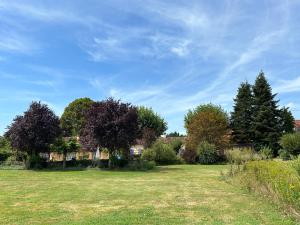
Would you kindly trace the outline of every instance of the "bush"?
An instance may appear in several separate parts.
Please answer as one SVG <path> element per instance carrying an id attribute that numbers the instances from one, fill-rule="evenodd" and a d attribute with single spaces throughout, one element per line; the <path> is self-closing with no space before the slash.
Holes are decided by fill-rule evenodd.
<path id="1" fill-rule="evenodd" d="M 156 164 L 154 161 L 137 160 L 129 162 L 128 166 L 127 166 L 129 170 L 131 170 L 135 171 L 140 170 L 144 171 L 147 170 L 151 170 L 155 168 Z"/>
<path id="2" fill-rule="evenodd" d="M 197 154 L 196 150 L 187 148 L 183 150 L 181 154 L 182 159 L 187 163 L 192 164 L 196 162 Z"/>
<path id="3" fill-rule="evenodd" d="M 150 148 L 151 149 L 146 149 L 142 152 L 141 159 L 144 160 L 151 161 L 155 161 L 156 157 L 156 153 L 155 150 Z"/>
<path id="4" fill-rule="evenodd" d="M 262 159 L 261 158 L 260 155 L 255 152 L 250 148 L 238 149 L 240 148 L 233 148 L 233 149 L 225 151 L 225 156 L 228 162 L 232 164 L 240 165 L 245 163 L 249 161 L 258 160 Z"/>
<path id="5" fill-rule="evenodd" d="M 279 157 L 283 160 L 290 160 L 291 158 L 291 154 L 290 156 L 289 152 L 285 151 L 287 150 L 281 149 L 279 151 Z"/>
<path id="6" fill-rule="evenodd" d="M 241 180 L 244 185 L 250 190 L 266 195 L 270 197 L 275 201 L 280 201 L 281 203 L 285 203 L 289 205 L 293 208 L 299 211 L 300 209 L 300 179 L 299 175 L 293 167 L 289 163 L 276 161 L 255 161 L 253 162 L 249 162 L 246 164 L 244 172 L 242 174 Z"/>
<path id="7" fill-rule="evenodd" d="M 177 155 L 179 153 L 179 149 L 180 150 L 183 143 L 180 139 L 174 139 L 170 144 L 172 148 L 175 152 Z"/>
<path id="8" fill-rule="evenodd" d="M 266 160 L 264 159 L 269 159 L 273 158 L 273 150 L 269 147 L 265 146 L 267 147 L 263 147 L 259 150 L 261 151 L 259 152 L 262 158 L 262 159 Z"/>
<path id="9" fill-rule="evenodd" d="M 199 163 L 204 164 L 211 164 L 216 163 L 219 159 L 219 155 L 218 157 L 216 146 L 205 141 L 204 141 L 200 143 L 197 148 L 197 158 Z"/>
<path id="10" fill-rule="evenodd" d="M 280 144 L 283 149 L 284 150 L 289 154 L 295 156 L 299 155 L 300 153 L 300 133 L 289 133 L 291 134 L 286 134 L 282 136 L 280 140 Z"/>
<path id="11" fill-rule="evenodd" d="M 149 149 L 144 150 L 142 157 L 143 160 L 155 161 L 156 163 L 161 165 L 174 164 L 178 162 L 178 159 L 175 153 L 172 148 L 169 144 L 165 144 L 159 141 L 155 143 L 154 143 L 152 147 Z"/>

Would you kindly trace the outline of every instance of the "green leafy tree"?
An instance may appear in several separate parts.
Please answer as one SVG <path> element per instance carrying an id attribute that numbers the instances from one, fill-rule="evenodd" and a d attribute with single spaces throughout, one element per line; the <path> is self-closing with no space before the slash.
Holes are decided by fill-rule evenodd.
<path id="1" fill-rule="evenodd" d="M 264 146 L 267 146 L 275 150 L 277 150 L 279 147 L 278 141 L 282 133 L 280 123 L 280 112 L 277 106 L 278 101 L 275 100 L 276 94 L 272 94 L 272 90 L 263 72 L 260 72 L 256 79 L 255 83 L 253 87 L 254 101 L 254 107 L 253 120 L 251 128 L 251 132 L 253 133 L 255 148 L 259 149 Z"/>
<path id="2" fill-rule="evenodd" d="M 294 122 L 295 120 L 291 112 L 288 107 L 283 107 L 280 111 L 280 115 L 281 129 L 283 133 L 290 133 L 294 132 Z"/>
<path id="3" fill-rule="evenodd" d="M 9 141 L 7 138 L 0 136 L 0 162 L 3 161 L 4 161 L 13 154 Z"/>
<path id="4" fill-rule="evenodd" d="M 90 106 L 92 105 L 93 101 L 89 98 L 79 98 L 70 103 L 65 109 L 63 114 L 62 115 L 60 120 L 61 122 L 61 126 L 63 130 L 64 134 L 64 136 L 78 136 L 80 131 L 82 128 L 84 124 L 85 120 L 85 113 Z"/>
<path id="5" fill-rule="evenodd" d="M 138 108 L 138 121 L 143 141 L 144 141 L 146 147 L 148 147 L 161 135 L 167 130 L 167 124 L 163 118 L 156 113 L 150 108 L 149 108 L 142 106 Z"/>
<path id="6" fill-rule="evenodd" d="M 74 138 L 65 138 L 61 137 L 57 139 L 54 144 L 51 145 L 51 151 L 57 152 L 63 154 L 63 168 L 67 167 L 66 166 L 66 161 L 67 153 L 77 152 L 80 148 L 80 146 L 76 139 Z"/>
<path id="7" fill-rule="evenodd" d="M 248 144 L 252 142 L 252 133 L 250 129 L 253 117 L 253 97 L 252 93 L 251 86 L 249 83 L 245 82 L 240 85 L 236 98 L 234 100 L 234 109 L 232 113 L 231 114 L 231 120 L 232 136 L 233 140 L 235 143 L 244 144 Z"/>

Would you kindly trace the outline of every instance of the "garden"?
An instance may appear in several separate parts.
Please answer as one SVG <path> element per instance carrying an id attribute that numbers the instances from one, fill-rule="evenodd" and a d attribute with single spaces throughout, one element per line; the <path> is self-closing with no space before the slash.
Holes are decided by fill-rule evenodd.
<path id="1" fill-rule="evenodd" d="M 151 108 L 143 106 L 137 106 L 110 98 L 100 101 L 94 101 L 88 98 L 76 99 L 66 107 L 60 118 L 47 105 L 34 101 L 25 112 L 15 118 L 0 141 L 0 223 L 7 224 L 243 224 L 297 224 L 300 220 L 300 134 L 294 131 L 294 118 L 290 110 L 285 107 L 280 108 L 272 89 L 262 71 L 257 77 L 253 85 L 246 82 L 240 85 L 234 103 L 233 111 L 229 114 L 220 106 L 210 103 L 202 104 L 188 111 L 184 119 L 186 135 L 175 132 L 167 134 L 167 122 Z M 78 153 L 83 154 L 91 153 L 91 158 L 75 158 Z M 60 161 L 50 157 L 54 154 L 61 156 Z M 138 153 L 133 150 L 135 145 L 139 146 Z M 102 153 L 108 157 L 101 158 Z M 71 154 L 75 157 L 69 160 Z"/>

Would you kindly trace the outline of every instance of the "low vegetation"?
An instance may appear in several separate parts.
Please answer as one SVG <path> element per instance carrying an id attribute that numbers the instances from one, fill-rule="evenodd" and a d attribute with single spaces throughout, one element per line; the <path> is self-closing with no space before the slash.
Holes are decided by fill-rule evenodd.
<path id="1" fill-rule="evenodd" d="M 175 165 L 173 166 L 164 166 L 148 172 L 112 171 L 91 170 L 79 171 L 62 171 L 0 170 L 0 224 L 13 224 L 17 225 L 26 224 L 38 225 L 51 224 L 67 225 L 86 224 L 168 224 L 180 225 L 187 224 L 210 224 L 214 225 L 227 224 L 235 224 L 294 225 L 298 222 L 285 215 L 272 204 L 262 198 L 257 197 L 221 180 L 218 171 L 227 169 L 227 165 Z"/>

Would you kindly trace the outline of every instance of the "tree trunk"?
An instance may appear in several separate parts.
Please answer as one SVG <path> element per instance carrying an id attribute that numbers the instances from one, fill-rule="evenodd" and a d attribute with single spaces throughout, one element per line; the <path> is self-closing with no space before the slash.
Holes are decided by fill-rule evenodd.
<path id="1" fill-rule="evenodd" d="M 67 168 L 66 167 L 66 161 L 67 153 L 65 150 L 63 153 L 63 169 Z"/>

